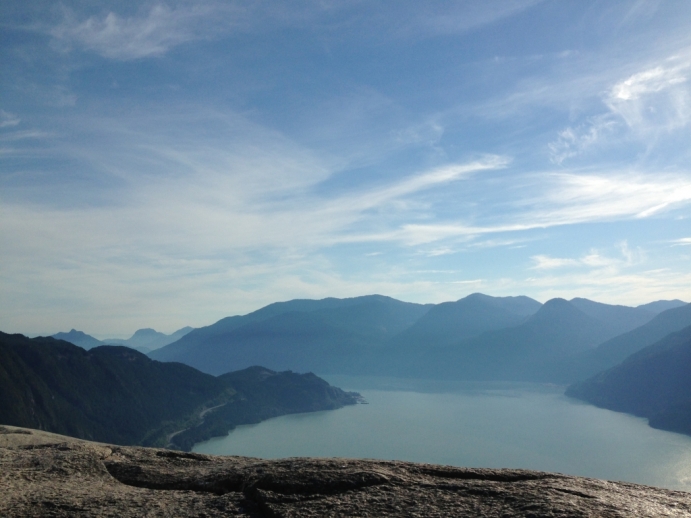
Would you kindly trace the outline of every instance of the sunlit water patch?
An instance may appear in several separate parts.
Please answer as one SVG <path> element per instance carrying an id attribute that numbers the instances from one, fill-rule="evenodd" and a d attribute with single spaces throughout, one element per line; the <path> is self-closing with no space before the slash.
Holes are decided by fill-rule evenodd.
<path id="1" fill-rule="evenodd" d="M 562 387 L 525 384 L 488 384 L 446 383 L 332 376 L 326 378 L 335 385 L 360 392 L 370 404 L 345 407 L 340 410 L 283 416 L 254 425 L 239 426 L 226 437 L 213 439 L 197 445 L 194 452 L 224 455 L 238 455 L 274 458 L 299 456 L 392 459 L 460 466 L 525 468 L 614 480 L 620 480 L 691 491 L 691 437 L 650 428 L 644 419 L 602 409 L 565 397 Z"/>

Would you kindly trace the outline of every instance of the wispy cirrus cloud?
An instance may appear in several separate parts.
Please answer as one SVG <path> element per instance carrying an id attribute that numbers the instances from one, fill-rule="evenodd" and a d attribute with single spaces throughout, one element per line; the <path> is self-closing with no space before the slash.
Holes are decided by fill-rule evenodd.
<path id="1" fill-rule="evenodd" d="M 399 241 L 412 246 L 453 238 L 522 232 L 533 229 L 618 220 L 647 218 L 662 211 L 691 204 L 691 178 L 684 175 L 658 175 L 620 172 L 606 174 L 546 173 L 517 178 L 513 186 L 505 185 L 507 189 L 513 191 L 513 197 L 505 201 L 496 198 L 487 211 L 496 215 L 473 221 L 452 221 L 432 224 L 408 223 L 384 233 L 361 236 L 363 240 Z"/>
<path id="2" fill-rule="evenodd" d="M 631 249 L 626 241 L 622 241 L 615 246 L 619 251 L 619 257 L 614 257 L 603 254 L 601 250 L 592 249 L 578 258 L 561 258 L 540 254 L 530 257 L 534 264 L 530 269 L 537 270 L 550 270 L 566 268 L 583 268 L 600 269 L 605 268 L 618 270 L 624 267 L 628 267 L 640 264 L 645 260 L 645 253 L 641 248 Z"/>
<path id="3" fill-rule="evenodd" d="M 550 160 L 554 163 L 560 165 L 567 159 L 581 155 L 591 147 L 595 146 L 617 129 L 618 123 L 607 115 L 594 117 L 579 127 L 569 127 L 559 132 L 557 140 L 548 144 L 550 155 Z"/>
<path id="4" fill-rule="evenodd" d="M 644 133 L 655 130 L 671 131 L 685 127 L 691 120 L 691 87 L 688 78 L 691 68 L 691 59 L 686 56 L 670 58 L 660 65 L 639 72 L 614 85 L 604 100 L 612 113 L 621 117 L 629 128 Z"/>
<path id="5" fill-rule="evenodd" d="M 533 256 L 531 270 L 535 273 L 526 279 L 537 291 L 543 300 L 563 295 L 565 289 L 573 297 L 583 297 L 595 300 L 604 300 L 606 296 L 610 302 L 629 306 L 652 300 L 676 298 L 688 300 L 688 293 L 685 287 L 691 280 L 691 274 L 671 268 L 663 268 L 652 266 L 655 262 L 647 250 L 637 246 L 631 247 L 625 240 L 614 245 L 615 250 L 592 249 L 576 258 L 550 256 L 546 254 Z"/>
<path id="6" fill-rule="evenodd" d="M 3 111 L 5 110 L 0 110 L 0 128 L 12 127 L 17 126 L 20 122 L 20 118 L 13 114 Z"/>
<path id="7" fill-rule="evenodd" d="M 570 126 L 559 132 L 556 140 L 548 144 L 551 162 L 561 165 L 565 160 L 581 155 L 598 146 L 602 149 L 614 139 L 621 140 L 631 140 L 650 139 L 653 133 L 678 131 L 688 126 L 691 121 L 691 85 L 688 80 L 691 69 L 691 59 L 686 54 L 669 58 L 658 65 L 637 72 L 610 86 L 601 96 L 607 111 L 590 117 L 583 123 L 577 126 Z"/>
<path id="8" fill-rule="evenodd" d="M 543 270 L 548 270 L 572 266 L 577 266 L 581 264 L 577 259 L 559 258 L 539 254 L 534 256 L 531 258 L 535 263 L 532 269 Z"/>
<path id="9" fill-rule="evenodd" d="M 105 327 L 114 313 L 138 327 L 197 325 L 283 298 L 357 295 L 374 291 L 421 302 L 457 299 L 468 289 L 539 297 L 575 295 L 628 302 L 660 295 L 686 298 L 688 261 L 686 224 L 691 206 L 689 112 L 690 62 L 689 10 L 678 2 L 585 3 L 520 0 L 401 2 L 220 0 L 163 0 L 102 4 L 10 1 L 7 44 L 0 51 L 7 69 L 0 123 L 0 236 L 0 322 L 43 322 L 49 310 L 54 321 Z M 629 238 L 631 259 L 603 244 Z M 637 259 L 638 245 L 650 250 L 650 263 Z"/>
<path id="10" fill-rule="evenodd" d="M 691 179 L 686 175 L 666 175 L 617 172 L 610 172 L 606 175 L 592 174 L 563 174 L 559 173 L 547 175 L 547 180 L 552 180 L 551 185 L 547 192 L 546 205 L 553 210 L 542 211 L 538 209 L 535 213 L 536 218 L 545 221 L 552 220 L 556 223 L 572 223 L 590 221 L 605 221 L 612 218 L 624 217 L 645 218 L 668 208 L 691 202 Z"/>
<path id="11" fill-rule="evenodd" d="M 365 210 L 379 206 L 389 201 L 399 199 L 425 190 L 462 179 L 479 172 L 484 171 L 503 169 L 510 163 L 510 159 L 502 156 L 490 155 L 482 159 L 466 163 L 444 165 L 430 170 L 411 175 L 403 180 L 381 188 L 377 188 L 353 195 L 346 196 L 340 200 L 330 200 L 329 205 L 348 207 L 350 209 Z"/>
<path id="12" fill-rule="evenodd" d="M 625 269 L 619 271 L 603 268 L 580 271 L 572 271 L 562 274 L 553 271 L 539 276 L 530 276 L 524 280 L 536 290 L 538 300 L 546 300 L 556 297 L 564 297 L 564 293 L 568 292 L 570 297 L 582 297 L 598 301 L 606 300 L 611 304 L 620 304 L 630 306 L 656 300 L 677 298 L 689 301 L 688 292 L 685 288 L 691 280 L 691 274 L 662 268 L 641 269 L 632 271 Z"/>
<path id="13" fill-rule="evenodd" d="M 193 40 L 214 38 L 238 30 L 267 30 L 269 26 L 316 27 L 341 33 L 347 26 L 358 26 L 371 37 L 398 39 L 402 37 L 421 36 L 425 37 L 461 33 L 516 14 L 544 1 L 532 0 L 487 1 L 480 4 L 465 3 L 452 5 L 441 3 L 412 11 L 405 9 L 392 10 L 385 6 L 363 5 L 358 2 L 331 3 L 308 0 L 293 2 L 289 7 L 280 3 L 262 2 L 202 0 L 194 2 L 157 2 L 133 15 L 122 15 L 112 10 L 85 18 L 71 9 L 64 9 L 64 20 L 49 31 L 60 47 L 67 49 L 78 48 L 98 53 L 104 57 L 123 61 L 160 56 L 177 46 Z"/>
<path id="14" fill-rule="evenodd" d="M 461 33 L 480 26 L 489 24 L 507 17 L 517 14 L 545 1 L 543 0 L 507 0 L 501 1 L 490 0 L 479 3 L 457 3 L 451 4 L 444 2 L 431 2 L 423 7 L 419 5 L 414 17 L 409 20 L 409 30 L 422 31 L 438 35 L 454 34 Z"/>
<path id="15" fill-rule="evenodd" d="M 171 6 L 165 3 L 156 3 L 149 8 L 131 16 L 123 16 L 111 11 L 99 16 L 94 15 L 84 19 L 79 19 L 77 14 L 70 10 L 65 10 L 65 16 L 62 22 L 50 30 L 51 36 L 64 48 L 78 48 L 98 53 L 104 57 L 123 61 L 142 58 L 160 56 L 176 46 L 192 40 L 201 39 L 216 36 L 220 29 L 229 30 L 233 27 L 234 15 L 239 16 L 241 11 L 234 12 L 232 3 L 203 2 L 184 2 Z"/>

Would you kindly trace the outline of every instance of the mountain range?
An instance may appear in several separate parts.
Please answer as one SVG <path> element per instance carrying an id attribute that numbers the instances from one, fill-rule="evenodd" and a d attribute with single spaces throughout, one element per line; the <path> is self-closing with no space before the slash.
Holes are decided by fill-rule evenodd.
<path id="1" fill-rule="evenodd" d="M 680 301 L 662 301 L 638 307 L 608 305 L 580 298 L 571 300 L 553 299 L 543 304 L 527 297 L 492 297 L 477 293 L 454 302 L 429 305 L 408 303 L 377 295 L 344 299 L 300 300 L 272 304 L 247 315 L 227 317 L 209 326 L 196 329 L 176 342 L 151 352 L 150 357 L 162 361 L 178 361 L 212 374 L 259 364 L 278 370 L 312 371 L 325 374 L 379 375 L 455 379 L 503 379 L 567 383 L 587 377 L 599 360 L 590 357 L 600 344 L 652 322 L 667 334 L 679 329 L 679 323 L 666 314 L 670 311 L 683 313 L 688 305 Z M 639 349 L 653 342 L 642 338 Z"/>
<path id="2" fill-rule="evenodd" d="M 68 332 L 60 332 L 52 335 L 53 338 L 66 341 L 83 348 L 87 350 L 102 345 L 120 345 L 132 348 L 144 353 L 146 353 L 169 344 L 175 342 L 193 330 L 191 327 L 184 327 L 169 335 L 147 328 L 137 330 L 131 338 L 127 339 L 119 339 L 111 338 L 103 340 L 99 340 L 81 331 L 73 329 Z"/>
<path id="3" fill-rule="evenodd" d="M 538 311 L 517 325 L 488 331 L 449 346 L 434 348 L 407 358 L 406 369 L 396 374 L 417 377 L 474 380 L 550 381 L 561 381 L 560 366 L 571 357 L 595 346 L 610 337 L 615 331 L 604 322 L 585 314 L 565 299 L 552 299 L 540 307 Z M 392 356 L 396 351 L 389 349 L 387 353 Z"/>
<path id="4" fill-rule="evenodd" d="M 435 379 L 546 382 L 573 385 L 568 394 L 611 408 L 649 417 L 652 425 L 691 434 L 691 406 L 680 402 L 691 394 L 662 352 L 670 354 L 665 343 L 691 326 L 691 305 L 678 300 L 654 302 L 635 307 L 604 304 L 582 298 L 549 300 L 543 304 L 528 297 L 493 297 L 476 293 L 459 300 L 434 305 L 408 303 L 378 295 L 342 299 L 302 300 L 275 303 L 248 314 L 224 318 L 212 325 L 188 331 L 178 340 L 149 352 L 151 358 L 164 362 L 180 362 L 215 376 L 261 364 L 272 370 L 312 371 L 323 374 L 376 375 Z M 657 396 L 657 407 L 644 407 L 644 394 L 654 395 L 646 381 L 667 376 L 675 387 Z M 199 431 L 179 433 L 178 441 L 186 447 Z M 626 378 L 616 398 L 613 382 Z M 134 338 L 148 336 L 144 329 L 128 341 L 134 346 Z M 242 413 L 237 405 L 225 411 Z M 623 394 L 628 392 L 633 399 L 626 403 Z M 71 332 L 83 341 L 90 337 Z M 668 400 L 672 408 L 661 403 Z"/>
<path id="5" fill-rule="evenodd" d="M 355 373 L 366 367 L 366 361 L 373 348 L 380 347 L 429 311 L 433 306 L 403 302 L 384 296 L 373 295 L 348 299 L 299 300 L 273 304 L 250 314 L 225 318 L 210 326 L 196 329 L 174 343 L 150 353 L 151 358 L 161 361 L 178 361 L 212 374 L 228 371 L 228 365 L 238 369 L 260 364 L 278 370 L 312 371 L 322 373 L 348 372 Z"/>

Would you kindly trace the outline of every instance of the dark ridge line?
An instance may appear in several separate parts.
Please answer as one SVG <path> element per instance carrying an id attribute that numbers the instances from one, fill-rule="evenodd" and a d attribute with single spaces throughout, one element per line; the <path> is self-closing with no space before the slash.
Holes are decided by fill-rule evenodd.
<path id="1" fill-rule="evenodd" d="M 195 460 L 203 462 L 211 462 L 211 459 L 204 455 L 188 452 L 183 452 L 172 450 L 162 450 L 156 452 L 156 456 L 161 457 L 172 459 L 178 459 Z"/>
<path id="2" fill-rule="evenodd" d="M 476 480 L 502 482 L 519 482 L 557 478 L 555 475 L 547 473 L 529 473 L 521 471 L 510 473 L 479 473 L 471 469 L 453 469 L 425 468 L 418 468 L 418 473 L 429 475 L 441 478 L 464 480 Z"/>

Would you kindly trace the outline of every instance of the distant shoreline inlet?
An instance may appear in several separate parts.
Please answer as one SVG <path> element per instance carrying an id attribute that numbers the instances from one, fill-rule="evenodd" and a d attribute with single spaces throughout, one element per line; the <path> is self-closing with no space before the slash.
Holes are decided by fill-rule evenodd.
<path id="1" fill-rule="evenodd" d="M 182 328 L 171 336 L 143 328 L 117 346 L 108 346 L 79 331 L 56 335 L 79 343 L 83 347 L 53 337 L 29 339 L 21 335 L 0 334 L 0 423 L 41 429 L 87 439 L 120 444 L 160 446 L 190 450 L 195 443 L 226 434 L 236 425 L 255 423 L 279 415 L 333 409 L 363 401 L 360 396 L 332 386 L 314 374 L 440 380 L 548 383 L 570 386 L 566 394 L 599 406 L 648 418 L 651 426 L 691 435 L 691 305 L 679 300 L 657 301 L 635 307 L 609 305 L 581 298 L 549 300 L 543 304 L 528 297 L 491 297 L 477 292 L 454 302 L 417 305 L 378 295 L 342 299 L 302 300 L 275 303 L 243 316 L 230 316 L 203 328 Z M 147 356 L 132 349 L 148 350 Z"/>
<path id="2" fill-rule="evenodd" d="M 70 343 L 52 338 L 36 338 L 0 333 L 0 424 L 37 429 L 105 443 L 165 447 L 189 451 L 195 443 L 226 434 L 237 425 L 250 424 L 281 415 L 335 409 L 363 401 L 361 395 L 336 388 L 312 373 L 277 372 L 261 367 L 252 367 L 215 377 L 179 363 L 161 363 L 125 346 L 102 346 L 87 351 Z"/>

